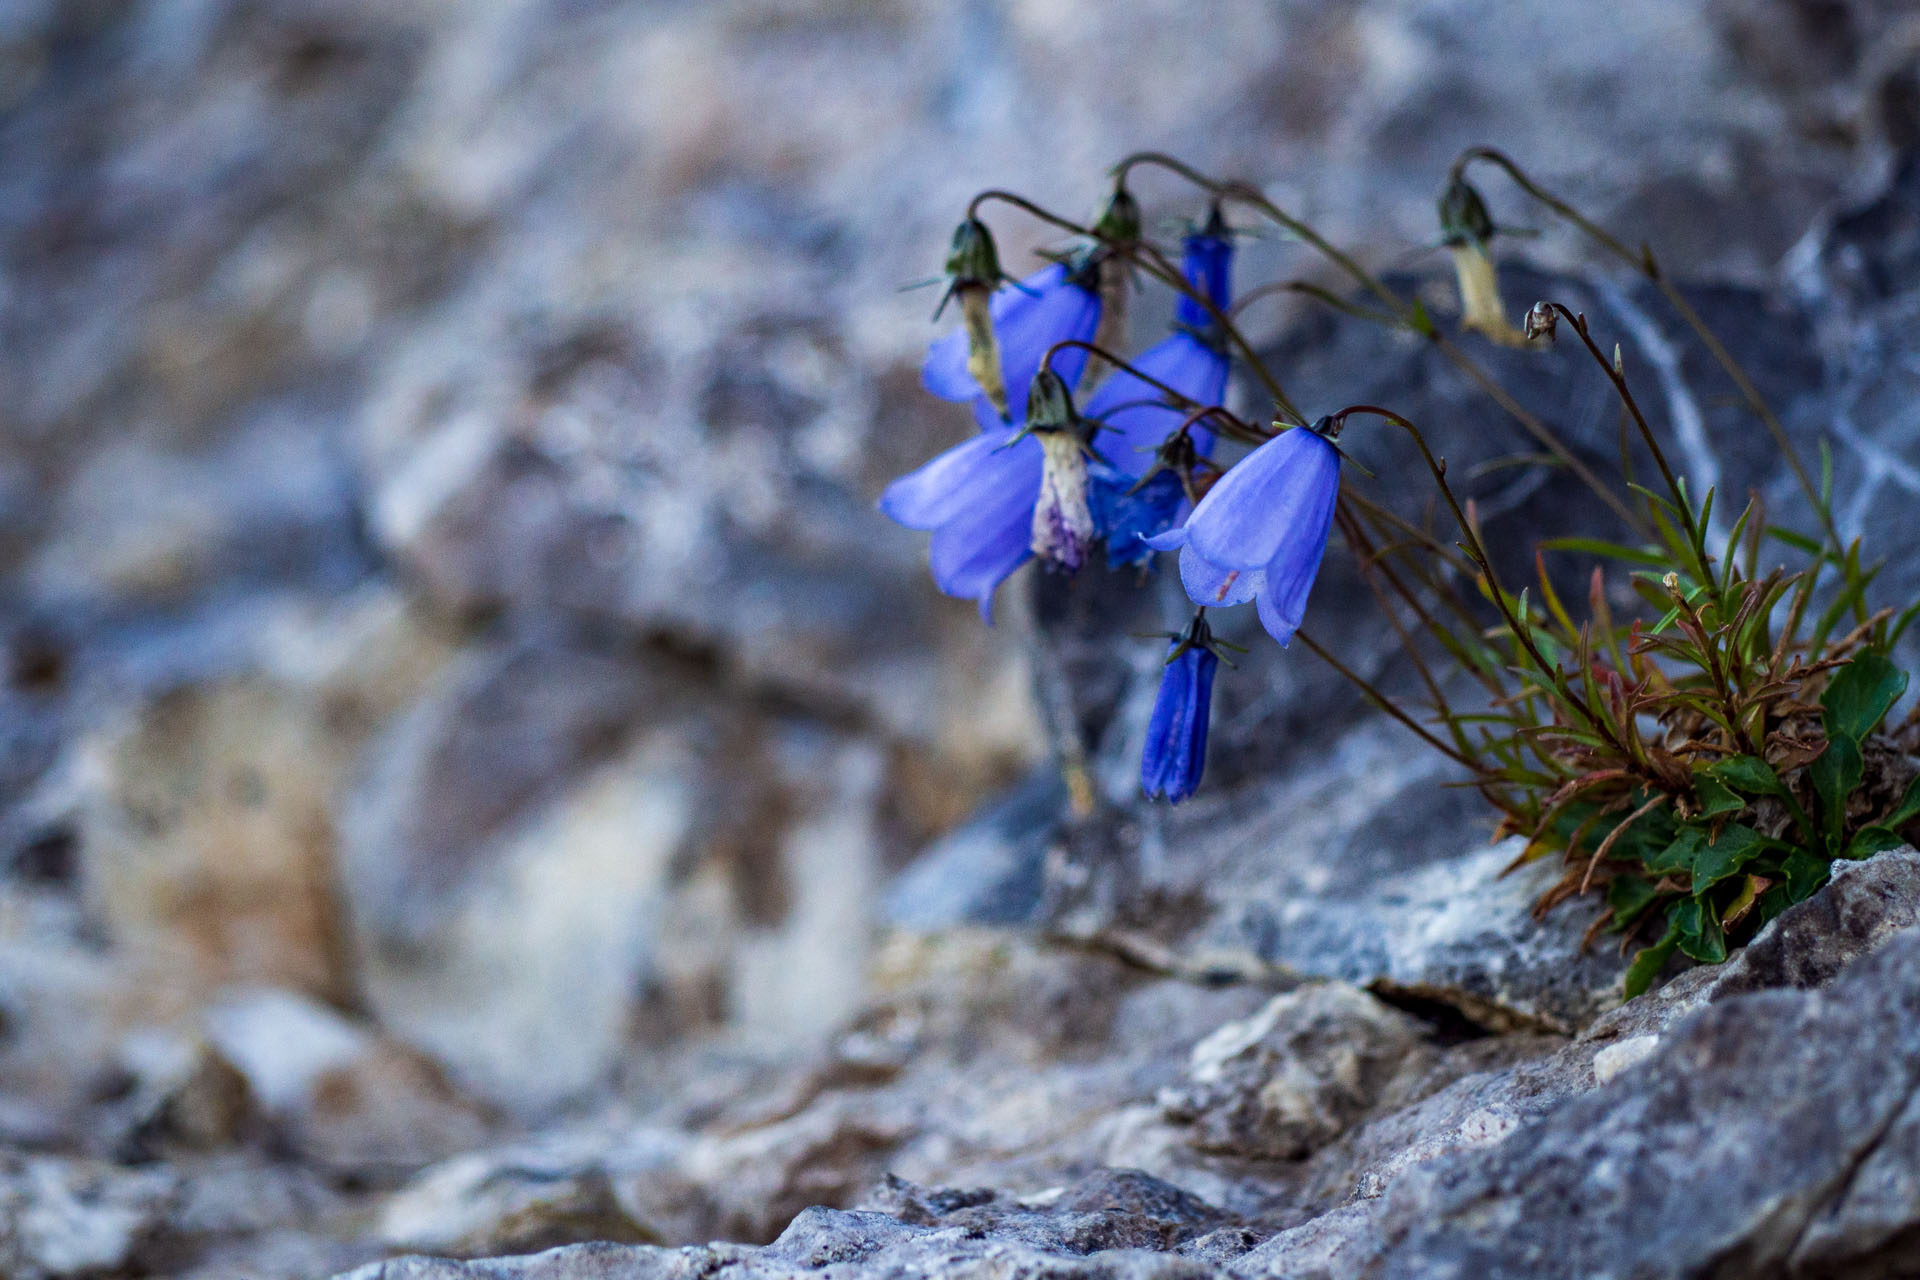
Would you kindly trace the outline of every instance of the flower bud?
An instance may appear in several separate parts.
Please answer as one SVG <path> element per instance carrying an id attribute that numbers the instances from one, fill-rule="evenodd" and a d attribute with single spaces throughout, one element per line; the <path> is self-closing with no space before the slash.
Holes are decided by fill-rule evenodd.
<path id="1" fill-rule="evenodd" d="M 995 243 L 984 222 L 969 217 L 955 231 L 946 264 L 949 281 L 948 295 L 958 300 L 968 343 L 967 371 L 1003 420 L 1010 414 L 990 308 L 991 297 L 1002 276 Z"/>
<path id="2" fill-rule="evenodd" d="M 1558 314 L 1549 302 L 1536 302 L 1529 311 L 1524 323 L 1524 333 L 1527 340 L 1550 346 L 1556 338 Z"/>
<path id="3" fill-rule="evenodd" d="M 1124 186 L 1117 187 L 1092 226 L 1101 243 L 1097 253 L 1097 292 L 1102 304 L 1101 319 L 1092 341 L 1101 350 L 1112 351 L 1125 341 L 1128 293 L 1132 268 L 1124 253 L 1115 247 L 1129 245 L 1139 240 L 1143 224 L 1138 204 Z M 1078 388 L 1082 395 L 1090 394 L 1116 367 L 1097 353 L 1091 353 Z"/>

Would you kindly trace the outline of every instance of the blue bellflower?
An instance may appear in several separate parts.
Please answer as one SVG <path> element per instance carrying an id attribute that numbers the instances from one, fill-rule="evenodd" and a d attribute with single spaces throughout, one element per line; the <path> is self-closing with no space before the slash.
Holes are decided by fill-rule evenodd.
<path id="1" fill-rule="evenodd" d="M 1149 798 L 1160 796 L 1176 804 L 1195 793 L 1204 769 L 1212 687 L 1219 660 L 1211 647 L 1211 638 L 1203 617 L 1197 615 L 1190 630 L 1171 645 L 1149 723 L 1141 764 L 1142 787 Z"/>
<path id="2" fill-rule="evenodd" d="M 879 504 L 886 516 L 909 528 L 932 531 L 930 565 L 936 585 L 944 594 L 977 600 L 983 619 L 991 623 L 991 599 L 995 588 L 1029 558 L 1033 513 L 1042 488 L 1043 452 L 1039 439 L 1002 426 L 981 432 L 890 484 Z"/>
<path id="3" fill-rule="evenodd" d="M 1098 296 L 1087 287 L 1084 273 L 1073 271 L 1067 264 L 1055 263 L 1025 278 L 1017 285 L 1002 285 L 992 296 L 990 313 L 1000 355 L 1005 394 L 1011 406 L 1025 407 L 1032 379 L 1048 349 L 1063 340 L 1090 341 L 1098 325 L 1101 307 Z M 953 401 L 972 401 L 983 429 L 1001 424 L 1000 416 L 987 404 L 982 388 L 968 371 L 969 342 L 965 328 L 959 328 L 932 343 L 922 367 L 922 384 L 934 395 Z M 1088 357 L 1085 349 L 1071 348 L 1057 352 L 1050 365 L 1070 387 L 1077 381 Z"/>
<path id="4" fill-rule="evenodd" d="M 1294 428 L 1261 445 L 1212 485 L 1183 526 L 1147 540 L 1158 550 L 1180 549 L 1179 567 L 1183 584 L 1194 604 L 1211 607 L 1228 606 L 1255 599 L 1260 623 L 1284 647 L 1303 620 L 1305 607 L 1328 540 L 1339 490 L 1340 454 L 1326 434 L 1326 420 L 1318 428 Z"/>

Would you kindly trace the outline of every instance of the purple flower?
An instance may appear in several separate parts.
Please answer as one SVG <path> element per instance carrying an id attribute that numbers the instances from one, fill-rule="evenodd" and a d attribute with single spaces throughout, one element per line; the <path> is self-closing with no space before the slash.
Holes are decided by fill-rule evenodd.
<path id="1" fill-rule="evenodd" d="M 1011 406 L 1026 406 L 1030 383 L 1047 349 L 1064 340 L 1089 341 L 1098 326 L 1100 302 L 1081 275 L 1056 262 L 1015 285 L 1002 285 L 992 296 L 990 313 L 1000 355 L 1005 396 Z M 922 371 L 923 386 L 935 395 L 952 401 L 983 401 L 975 407 L 983 426 L 999 423 L 998 415 L 984 404 L 984 390 L 968 371 L 969 342 L 964 326 L 931 343 Z M 1070 347 L 1057 353 L 1050 365 L 1072 386 L 1086 362 L 1086 350 Z"/>
<path id="2" fill-rule="evenodd" d="M 1211 638 L 1203 616 L 1197 616 L 1187 634 L 1176 640 L 1170 649 L 1150 720 L 1142 757 L 1141 780 L 1147 797 L 1161 796 L 1175 804 L 1194 794 L 1204 769 L 1212 686 L 1219 660 L 1211 647 Z"/>
<path id="3" fill-rule="evenodd" d="M 1255 598 L 1261 624 L 1284 647 L 1298 628 L 1328 540 L 1339 489 L 1340 455 L 1327 436 L 1321 428 L 1293 428 L 1260 446 L 1218 480 L 1198 504 L 1184 525 L 1147 541 L 1158 550 L 1181 549 L 1179 564 L 1182 581 L 1192 601 L 1200 606 L 1230 606 Z"/>
<path id="4" fill-rule="evenodd" d="M 933 531 L 930 558 L 935 584 L 947 595 L 978 600 L 982 617 L 991 623 L 991 598 L 996 586 L 1028 559 L 1034 510 L 1041 488 L 1042 448 L 1039 440 L 1003 427 L 982 432 L 890 484 L 881 499 L 881 511 L 905 527 Z"/>

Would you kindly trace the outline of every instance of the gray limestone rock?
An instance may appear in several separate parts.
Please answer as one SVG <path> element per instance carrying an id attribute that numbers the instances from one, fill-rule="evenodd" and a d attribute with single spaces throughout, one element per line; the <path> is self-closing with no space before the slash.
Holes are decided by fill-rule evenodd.
<path id="1" fill-rule="evenodd" d="M 1196 1149 L 1270 1160 L 1300 1159 L 1339 1136 L 1356 1118 L 1374 1108 L 1399 1079 L 1423 1073 L 1434 1057 L 1423 1023 L 1344 983 L 1311 984 L 1275 997 L 1253 1017 L 1223 1026 L 1194 1047 L 1183 1083 L 1160 1093 L 1160 1106 L 1171 1121 L 1191 1127 L 1189 1140 Z"/>

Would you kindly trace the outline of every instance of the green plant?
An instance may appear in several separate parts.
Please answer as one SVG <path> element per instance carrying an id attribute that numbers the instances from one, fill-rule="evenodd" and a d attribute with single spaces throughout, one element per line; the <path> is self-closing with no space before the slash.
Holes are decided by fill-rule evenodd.
<path id="1" fill-rule="evenodd" d="M 1201 613 L 1261 592 L 1261 620 L 1282 644 L 1295 635 L 1384 711 L 1455 764 L 1498 814 L 1496 833 L 1524 837 L 1517 864 L 1558 855 L 1566 868 L 1538 910 L 1584 894 L 1599 898 L 1593 928 L 1642 945 L 1627 974 L 1628 995 L 1644 991 L 1675 952 L 1709 964 L 1827 881 L 1833 863 L 1893 848 L 1920 815 L 1915 718 L 1888 723 L 1909 682 L 1889 656 L 1920 607 L 1896 615 L 1868 604 L 1876 570 L 1832 518 L 1832 463 L 1823 447 L 1817 481 L 1751 380 L 1645 248 L 1630 249 L 1496 151 L 1476 147 L 1454 163 L 1439 201 L 1442 237 L 1459 276 L 1464 328 L 1511 347 L 1576 341 L 1618 401 L 1622 440 L 1617 473 L 1603 477 L 1493 377 L 1424 309 L 1247 183 L 1217 180 L 1157 152 L 1131 156 L 1114 169 L 1114 206 L 1136 170 L 1158 167 L 1201 189 L 1215 206 L 1244 209 L 1330 261 L 1359 288 L 1358 300 L 1303 279 L 1270 283 L 1225 306 L 1225 277 L 1205 289 L 1131 223 L 1082 225 L 1007 192 L 985 192 L 970 205 L 963 231 L 985 238 L 982 205 L 1007 202 L 1080 237 L 1073 259 L 1119 297 L 1130 271 L 1169 284 L 1192 302 L 1191 317 L 1273 400 L 1274 425 L 1264 428 L 1141 371 L 1099 342 L 1060 334 L 1030 376 L 1046 415 L 1009 425 L 1007 442 L 970 441 L 969 485 L 1009 461 L 1024 436 L 1052 432 L 1035 520 L 1143 549 L 1182 547 L 1183 578 Z M 1625 534 L 1570 530 L 1534 548 L 1535 580 L 1520 589 L 1503 581 L 1472 502 L 1460 498 L 1422 429 L 1389 407 L 1353 403 L 1309 421 L 1235 321 L 1250 301 L 1287 291 L 1426 340 L 1540 443 L 1543 464 L 1566 471 L 1606 503 Z M 1502 310 L 1492 244 L 1500 232 L 1466 173 L 1476 162 L 1502 170 L 1525 195 L 1651 284 L 1696 335 L 1781 452 L 1804 494 L 1814 530 L 1784 529 L 1751 496 L 1725 533 L 1714 532 L 1715 492 L 1691 493 L 1637 399 L 1618 346 L 1606 351 L 1581 314 L 1545 299 L 1515 327 Z M 1171 472 L 1152 511 L 1110 500 L 1099 519 L 1071 507 L 1107 423 L 1081 414 L 1051 364 L 1068 351 L 1124 372 L 1167 415 L 1156 461 L 1125 494 L 1140 494 Z M 1409 701 L 1387 695 L 1298 625 L 1329 529 L 1337 529 L 1407 654 L 1421 693 Z M 1352 420 L 1404 431 L 1416 447 L 1446 518 L 1409 520 L 1340 468 L 1331 446 Z M 1148 789 L 1178 801 L 1199 783 L 1212 669 L 1164 688 L 1154 724 L 1171 726 L 1146 747 Z M 1237 476 L 1193 444 L 1197 428 L 1255 446 L 1264 463 Z M 961 470 L 917 472 L 902 505 L 949 511 L 928 480 Z M 1271 448 L 1280 434 L 1305 429 L 1325 443 L 1280 454 Z M 971 360 L 997 362 L 991 326 L 975 323 Z M 1036 531 L 1033 549 L 1066 570 L 1071 563 Z M 1585 577 L 1587 592 L 1570 603 L 1556 586 Z M 1658 474 L 1635 478 L 1635 444 Z M 1023 558 L 1019 528 L 1001 577 Z M 1178 529 L 1181 501 L 1200 503 Z"/>

